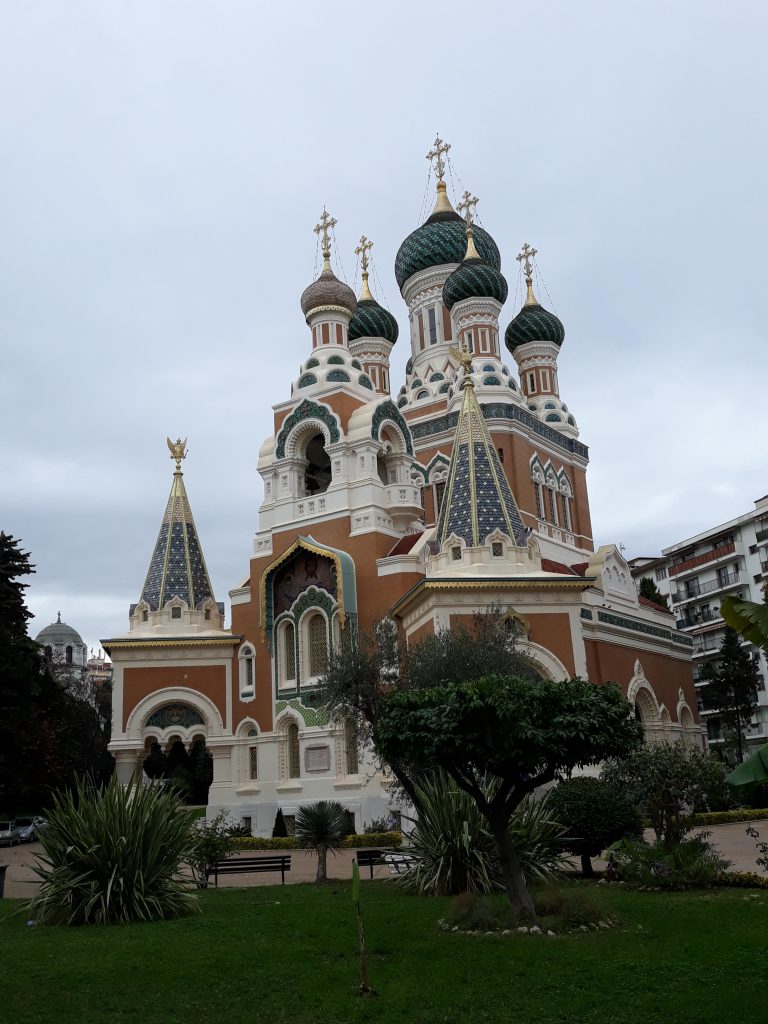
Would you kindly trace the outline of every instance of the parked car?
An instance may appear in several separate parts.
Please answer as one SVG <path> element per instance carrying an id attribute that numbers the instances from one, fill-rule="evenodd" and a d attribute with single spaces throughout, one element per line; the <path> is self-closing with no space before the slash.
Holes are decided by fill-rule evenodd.
<path id="1" fill-rule="evenodd" d="M 21 829 L 18 826 L 16 820 L 0 820 L 0 845 L 6 845 L 11 846 L 20 842 Z"/>
<path id="2" fill-rule="evenodd" d="M 20 841 L 24 843 L 31 842 L 39 838 L 47 832 L 48 828 L 48 822 L 42 816 L 35 816 L 33 817 L 20 817 L 16 819 L 16 824 L 20 831 Z"/>

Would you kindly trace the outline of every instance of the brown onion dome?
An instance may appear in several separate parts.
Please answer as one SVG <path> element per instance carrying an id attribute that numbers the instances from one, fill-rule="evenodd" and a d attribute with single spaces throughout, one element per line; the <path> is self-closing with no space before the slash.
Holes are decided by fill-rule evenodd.
<path id="1" fill-rule="evenodd" d="M 318 279 L 307 287 L 301 295 L 301 309 L 305 316 L 312 310 L 322 306 L 340 306 L 352 315 L 355 311 L 357 303 L 354 291 L 347 285 L 339 280 L 330 269 L 324 269 Z"/>

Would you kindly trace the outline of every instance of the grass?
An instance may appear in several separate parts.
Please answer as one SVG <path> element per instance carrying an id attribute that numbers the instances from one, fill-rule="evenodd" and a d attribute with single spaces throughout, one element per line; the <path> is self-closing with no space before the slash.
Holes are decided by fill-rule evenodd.
<path id="1" fill-rule="evenodd" d="M 719 1024 L 765 1024 L 765 979 L 768 975 L 768 895 L 720 890 L 685 894 L 635 893 L 616 887 L 591 889 L 608 913 L 618 913 L 623 925 L 610 931 L 553 938 L 465 936 L 439 932 L 436 921 L 446 914 L 449 900 L 404 894 L 385 881 L 362 886 L 370 977 L 378 998 L 359 998 L 356 928 L 348 885 L 297 885 L 209 891 L 201 897 L 203 913 L 171 922 L 92 928 L 28 927 L 18 911 L 0 920 L 0 1003 L 3 1019 L 20 1024 L 133 1024 L 136 1020 L 193 1021 L 221 1020 L 231 1024 L 334 1024 L 407 1021 L 411 1024 L 497 1024 L 600 1024 L 613 1019 L 628 1024 L 700 1024 L 716 1016 Z M 22 904 L 6 901 L 2 909 L 19 911 Z"/>

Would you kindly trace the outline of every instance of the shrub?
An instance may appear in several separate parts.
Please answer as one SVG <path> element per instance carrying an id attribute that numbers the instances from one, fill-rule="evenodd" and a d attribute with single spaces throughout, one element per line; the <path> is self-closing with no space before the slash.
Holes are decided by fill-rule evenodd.
<path id="1" fill-rule="evenodd" d="M 386 832 L 359 834 L 353 834 L 345 836 L 344 845 L 347 848 L 367 848 L 384 847 L 389 848 L 402 846 L 402 834 L 398 831 L 384 831 Z"/>
<path id="2" fill-rule="evenodd" d="M 508 903 L 502 902 L 491 895 L 475 892 L 465 892 L 458 895 L 451 901 L 446 919 L 450 927 L 455 926 L 464 931 L 496 931 L 516 927 L 519 922 L 514 916 Z"/>
<path id="3" fill-rule="evenodd" d="M 367 835 L 372 834 L 380 834 L 392 831 L 396 821 L 390 817 L 381 817 L 383 818 L 373 819 L 363 826 L 363 833 Z"/>
<path id="4" fill-rule="evenodd" d="M 444 773 L 437 771 L 417 786 L 419 816 L 410 835 L 411 851 L 416 859 L 415 865 L 397 881 L 422 893 L 449 895 L 464 892 L 488 892 L 502 885 L 496 844 L 476 803 Z M 510 832 L 526 879 L 550 878 L 563 866 L 565 859 L 563 840 L 565 829 L 551 818 L 547 802 L 526 798 L 515 811 L 510 822 Z"/>
<path id="5" fill-rule="evenodd" d="M 250 836 L 246 837 L 237 837 L 233 839 L 233 849 L 242 851 L 294 850 L 298 848 L 298 844 L 294 837 L 261 837 Z"/>
<path id="6" fill-rule="evenodd" d="M 547 887 L 532 892 L 538 920 L 543 930 L 565 930 L 596 924 L 606 916 L 594 894 L 579 887 Z M 509 904 L 490 894 L 472 893 L 461 893 L 452 900 L 446 918 L 449 927 L 455 926 L 464 931 L 499 931 L 515 928 L 525 923 L 513 914 Z"/>
<path id="7" fill-rule="evenodd" d="M 279 807 L 276 814 L 272 834 L 272 838 L 282 838 L 288 836 L 287 828 L 282 811 Z"/>
<path id="8" fill-rule="evenodd" d="M 623 880 L 632 885 L 665 889 L 680 889 L 711 886 L 718 883 L 723 873 L 731 862 L 723 859 L 708 840 L 710 833 L 703 832 L 698 835 L 681 841 L 670 848 L 660 841 L 651 844 L 636 840 L 626 839 L 614 844 L 610 851 L 610 868 Z"/>
<path id="9" fill-rule="evenodd" d="M 723 811 L 693 814 L 686 819 L 689 826 L 714 825 L 758 820 L 768 818 L 768 808 L 757 809 L 741 808 L 728 811 Z"/>
<path id="10" fill-rule="evenodd" d="M 678 744 L 657 744 L 643 746 L 625 758 L 608 762 L 603 770 L 601 778 L 619 788 L 627 791 L 653 828 L 658 841 L 662 841 L 668 849 L 683 840 L 692 825 L 684 815 L 686 807 L 700 806 L 706 802 L 706 794 L 722 775 L 722 764 L 710 754 Z"/>
<path id="11" fill-rule="evenodd" d="M 736 872 L 726 871 L 721 876 L 718 884 L 729 887 L 758 888 L 768 889 L 768 877 L 754 872 Z"/>
<path id="12" fill-rule="evenodd" d="M 172 918 L 197 908 L 197 902 L 180 873 L 180 864 L 190 857 L 195 841 L 193 815 L 180 809 L 177 796 L 156 785 L 147 786 L 134 782 L 124 788 L 114 776 L 104 790 L 98 792 L 82 781 L 73 790 L 55 796 L 47 834 L 41 837 L 43 851 L 35 870 L 42 882 L 39 892 L 28 903 L 26 913 L 41 922 L 73 925 L 121 923 Z"/>
<path id="13" fill-rule="evenodd" d="M 343 847 L 348 831 L 348 813 L 341 803 L 335 801 L 323 800 L 298 808 L 295 820 L 295 835 L 300 847 L 313 849 L 317 853 L 318 861 L 316 879 L 318 883 L 327 881 L 327 852 L 335 853 L 337 849 Z"/>
<path id="14" fill-rule="evenodd" d="M 562 928 L 574 928 L 596 924 L 603 919 L 605 913 L 592 892 L 581 887 L 558 888 L 548 887 L 538 892 L 534 892 L 534 900 L 538 916 L 542 927 L 556 925 Z"/>
<path id="15" fill-rule="evenodd" d="M 757 865 L 768 872 L 768 842 L 761 840 L 760 834 L 754 827 L 748 826 L 745 831 L 747 835 L 753 839 L 757 848 L 759 855 L 756 859 Z"/>
<path id="16" fill-rule="evenodd" d="M 195 841 L 194 846 L 187 860 L 199 888 L 207 888 L 209 878 L 217 861 L 226 857 L 236 849 L 237 835 L 234 831 L 226 810 L 222 810 L 211 820 L 198 819 L 195 823 Z"/>
<path id="17" fill-rule="evenodd" d="M 548 796 L 550 814 L 565 826 L 568 832 L 567 848 L 581 859 L 583 877 L 594 877 L 591 857 L 596 856 L 613 843 L 627 836 L 638 837 L 642 835 L 642 820 L 633 800 L 626 792 L 607 782 L 590 777 L 578 777 L 559 783 Z"/>
<path id="18" fill-rule="evenodd" d="M 238 837 L 235 841 L 234 849 L 241 850 L 289 850 L 302 848 L 296 838 L 292 836 L 280 837 L 249 837 Z M 399 847 L 402 843 L 402 835 L 399 831 L 366 835 L 355 834 L 345 836 L 343 846 L 348 849 L 385 847 L 390 848 Z"/>

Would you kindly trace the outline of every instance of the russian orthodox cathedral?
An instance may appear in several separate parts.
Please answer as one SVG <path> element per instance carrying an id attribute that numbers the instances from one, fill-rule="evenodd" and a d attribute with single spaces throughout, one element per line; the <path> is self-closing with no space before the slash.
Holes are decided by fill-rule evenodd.
<path id="1" fill-rule="evenodd" d="M 185 441 L 168 442 L 175 467 L 168 502 L 139 601 L 130 607 L 130 629 L 122 636 L 102 641 L 114 661 L 112 749 L 122 781 L 139 771 L 150 750 L 203 740 L 214 762 L 208 812 L 226 808 L 256 834 L 270 834 L 278 808 L 289 822 L 300 804 L 335 798 L 354 816 L 355 827 L 397 812 L 391 779 L 357 738 L 353 723 L 330 719 L 321 684 L 330 650 L 346 627 L 369 631 L 385 618 L 393 621 L 407 643 L 456 624 L 493 605 L 523 628 L 517 648 L 542 677 L 618 683 L 633 704 L 649 738 L 701 743 L 691 668 L 691 638 L 677 630 L 669 612 L 639 597 L 628 566 L 616 545 L 594 546 L 586 478 L 589 455 L 573 413 L 561 398 L 557 359 L 566 334 L 562 322 L 534 294 L 534 249 L 525 244 L 517 257 L 526 280 L 526 300 L 504 330 L 499 318 L 508 293 L 498 244 L 475 220 L 476 198 L 466 191 L 455 209 L 448 197 L 445 176 L 448 146 L 438 138 L 429 156 L 436 170 L 436 202 L 425 222 L 405 238 L 395 258 L 395 277 L 408 311 L 410 356 L 400 388 L 390 381 L 390 354 L 398 339 L 398 321 L 374 297 L 369 286 L 370 242 L 364 236 L 356 250 L 363 276 L 359 298 L 331 269 L 332 219 L 324 210 L 316 229 L 324 258 L 321 275 L 304 290 L 299 304 L 309 332 L 297 348 L 305 357 L 285 399 L 274 405 L 273 431 L 260 447 L 258 467 L 265 488 L 253 548 L 243 580 L 231 590 L 231 626 L 213 593 L 181 470 Z"/>

